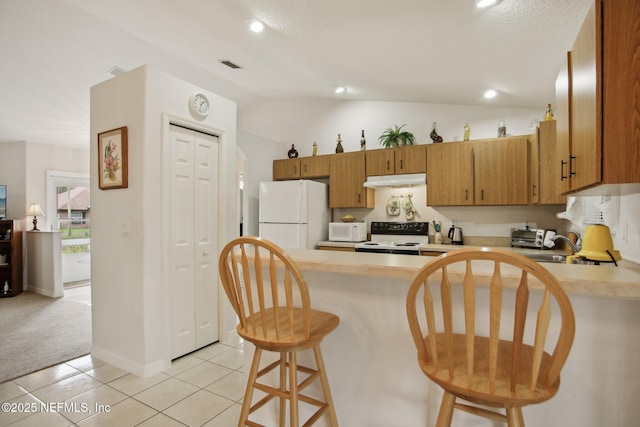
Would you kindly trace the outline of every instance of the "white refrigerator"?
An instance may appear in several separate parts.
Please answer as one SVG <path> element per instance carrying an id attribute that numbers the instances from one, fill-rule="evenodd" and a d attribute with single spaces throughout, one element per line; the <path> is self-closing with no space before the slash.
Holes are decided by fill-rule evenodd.
<path id="1" fill-rule="evenodd" d="M 328 240 L 328 224 L 330 220 L 330 211 L 328 205 L 328 185 L 308 180 L 292 180 L 290 181 L 261 182 L 259 196 L 259 236 L 275 243 L 284 249 L 315 249 L 318 242 Z"/>

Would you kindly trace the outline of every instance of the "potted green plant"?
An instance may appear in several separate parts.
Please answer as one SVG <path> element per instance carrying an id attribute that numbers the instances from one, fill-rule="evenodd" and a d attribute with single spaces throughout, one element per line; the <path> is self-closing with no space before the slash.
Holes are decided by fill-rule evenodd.
<path id="1" fill-rule="evenodd" d="M 387 148 L 399 147 L 406 145 L 413 145 L 415 140 L 414 135 L 410 132 L 402 130 L 405 125 L 399 126 L 395 125 L 386 129 L 378 139 L 379 139 L 380 144 Z"/>

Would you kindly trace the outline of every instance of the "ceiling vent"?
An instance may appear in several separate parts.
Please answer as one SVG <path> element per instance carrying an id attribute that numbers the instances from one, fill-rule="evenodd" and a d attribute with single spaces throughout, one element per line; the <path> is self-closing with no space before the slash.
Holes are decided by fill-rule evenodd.
<path id="1" fill-rule="evenodd" d="M 222 59 L 224 60 L 219 60 L 219 62 L 233 69 L 241 69 L 242 67 L 228 60 Z"/>

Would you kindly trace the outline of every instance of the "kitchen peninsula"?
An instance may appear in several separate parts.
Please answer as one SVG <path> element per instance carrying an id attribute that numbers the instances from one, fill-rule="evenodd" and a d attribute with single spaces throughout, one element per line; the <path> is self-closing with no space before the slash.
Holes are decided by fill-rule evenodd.
<path id="1" fill-rule="evenodd" d="M 309 285 L 313 308 L 334 312 L 342 319 L 338 329 L 323 341 L 323 350 L 340 425 L 355 427 L 407 427 L 421 425 L 434 425 L 441 396 L 441 390 L 426 378 L 419 369 L 405 314 L 405 298 L 409 284 L 419 269 L 433 257 L 307 250 L 288 250 L 289 254 L 301 269 Z M 637 327 L 640 323 L 640 274 L 637 270 L 607 265 L 596 266 L 588 265 L 544 264 L 559 280 L 570 297 L 576 317 L 576 335 L 570 355 L 561 375 L 562 383 L 558 394 L 548 402 L 523 408 L 523 413 L 528 427 L 577 425 L 588 427 L 633 425 L 640 417 L 640 336 Z M 476 425 L 477 419 L 469 414 L 457 412 L 454 416 L 454 425 Z M 516 285 L 516 275 L 511 282 L 508 267 L 503 267 L 506 282 L 505 299 L 510 297 Z M 479 287 L 477 299 L 481 310 L 488 305 L 488 288 Z M 460 283 L 462 273 L 450 272 L 451 283 Z M 489 277 L 492 267 L 473 270 L 479 275 Z M 248 344 L 245 348 L 246 358 L 252 357 Z"/>

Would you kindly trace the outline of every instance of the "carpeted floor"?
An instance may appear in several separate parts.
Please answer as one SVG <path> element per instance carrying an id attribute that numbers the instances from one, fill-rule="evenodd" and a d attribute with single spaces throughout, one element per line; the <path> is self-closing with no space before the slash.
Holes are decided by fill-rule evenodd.
<path id="1" fill-rule="evenodd" d="M 90 286 L 65 289 L 65 296 L 60 298 L 51 298 L 27 291 L 12 298 L 0 298 L 0 383 L 89 353 L 91 348 L 91 319 Z"/>

